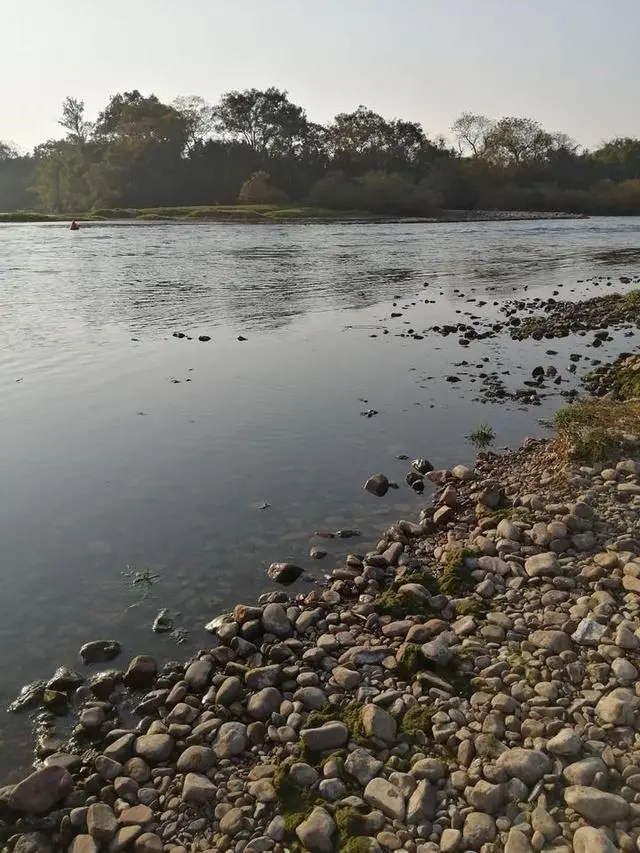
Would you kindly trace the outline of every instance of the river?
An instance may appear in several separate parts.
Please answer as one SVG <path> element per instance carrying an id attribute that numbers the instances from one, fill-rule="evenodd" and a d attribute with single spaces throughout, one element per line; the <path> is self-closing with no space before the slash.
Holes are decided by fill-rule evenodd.
<path id="1" fill-rule="evenodd" d="M 479 401 L 477 377 L 455 366 L 462 360 L 501 371 L 510 390 L 520 386 L 537 364 L 563 366 L 582 339 L 515 343 L 503 334 L 462 349 L 457 337 L 421 333 L 432 325 L 465 317 L 496 317 L 501 303 L 518 295 L 549 297 L 555 289 L 573 299 L 602 290 L 609 276 L 615 290 L 620 276 L 638 274 L 638 265 L 601 263 L 597 254 L 610 249 L 640 248 L 640 219 L 590 219 L 586 220 L 440 224 L 409 223 L 371 224 L 95 223 L 71 234 L 63 224 L 0 225 L 1 442 L 0 541 L 1 545 L 0 704 L 3 710 L 25 681 L 48 677 L 59 663 L 79 666 L 77 650 L 87 640 L 113 637 L 124 644 L 123 658 L 146 651 L 163 659 L 183 656 L 208 641 L 202 625 L 226 608 L 273 588 L 264 571 L 271 561 L 293 560 L 309 571 L 296 587 L 303 591 L 352 551 L 366 550 L 389 521 L 415 514 L 424 500 L 402 483 L 407 464 L 396 455 L 427 456 L 437 468 L 474 458 L 465 436 L 482 421 L 494 427 L 498 445 L 519 443 L 525 434 L 545 434 L 539 419 L 547 417 L 563 402 L 554 394 L 537 407 Z M 0 714 L 0 775 L 28 762 L 29 718 L 12 716 Z M 160 607 L 169 608 L 187 642 L 152 633 L 151 624 Z M 379 500 L 361 489 L 366 477 L 379 470 L 402 485 Z M 357 540 L 318 540 L 313 532 L 357 526 L 364 534 Z M 147 569 L 158 577 L 146 593 L 122 573 Z M 616 336 L 596 354 L 602 360 L 633 344 Z M 321 543 L 330 553 L 324 561 L 309 560 L 309 547 Z M 457 371 L 463 380 L 454 385 L 445 378 Z M 551 343 L 558 356 L 545 355 Z"/>

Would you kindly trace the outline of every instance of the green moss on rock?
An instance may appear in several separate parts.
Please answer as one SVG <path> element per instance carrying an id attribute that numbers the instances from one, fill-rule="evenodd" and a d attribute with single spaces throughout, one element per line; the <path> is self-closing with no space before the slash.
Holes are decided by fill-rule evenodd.
<path id="1" fill-rule="evenodd" d="M 354 700 L 345 705 L 340 705 L 328 703 L 322 708 L 309 714 L 304 726 L 306 728 L 317 728 L 323 726 L 326 722 L 338 721 L 342 722 L 348 727 L 352 740 L 360 741 L 366 738 L 362 721 L 362 705 Z"/>
<path id="2" fill-rule="evenodd" d="M 435 712 L 433 707 L 422 704 L 416 704 L 409 709 L 403 717 L 401 726 L 402 730 L 410 739 L 415 739 L 418 730 L 427 734 L 431 729 L 431 721 Z"/>
<path id="3" fill-rule="evenodd" d="M 362 836 L 358 837 L 351 837 L 345 842 L 340 841 L 339 850 L 343 853 L 369 853 L 371 850 L 372 839 L 369 837 Z"/>
<path id="4" fill-rule="evenodd" d="M 374 600 L 373 604 L 377 612 L 382 615 L 387 615 L 397 619 L 402 619 L 410 615 L 427 616 L 431 615 L 431 610 L 425 602 L 420 601 L 412 596 L 393 589 L 388 589 L 382 593 Z M 403 581 L 404 584 L 409 581 Z"/>
<path id="5" fill-rule="evenodd" d="M 448 552 L 445 564 L 439 579 L 439 591 L 451 597 L 462 597 L 474 588 L 475 584 L 470 571 L 465 564 L 465 560 L 476 556 L 474 551 L 464 548 L 457 548 Z"/>
<path id="6" fill-rule="evenodd" d="M 278 767 L 272 782 L 278 798 L 278 811 L 285 821 L 285 838 L 295 838 L 295 829 L 309 814 L 318 801 L 317 793 L 309 788 L 302 788 L 295 784 L 288 773 L 293 760 L 289 760 Z"/>
<path id="7" fill-rule="evenodd" d="M 398 659 L 398 665 L 401 673 L 407 677 L 411 677 L 426 668 L 426 662 L 419 645 L 412 643 L 405 643 Z"/>
<path id="8" fill-rule="evenodd" d="M 437 579 L 432 573 L 426 572 L 417 572 L 397 577 L 394 581 L 392 586 L 395 591 L 402 585 L 411 583 L 418 584 L 426 588 L 432 594 L 438 594 L 438 586 Z"/>
<path id="9" fill-rule="evenodd" d="M 456 601 L 455 606 L 456 616 L 472 615 L 480 617 L 484 617 L 488 611 L 489 606 L 487 602 L 477 597 L 472 596 Z"/>

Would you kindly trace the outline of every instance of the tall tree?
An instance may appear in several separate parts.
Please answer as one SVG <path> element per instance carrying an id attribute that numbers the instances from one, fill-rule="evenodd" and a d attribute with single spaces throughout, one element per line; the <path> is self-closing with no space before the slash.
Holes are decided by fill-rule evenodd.
<path id="1" fill-rule="evenodd" d="M 215 127 L 215 109 L 205 99 L 199 96 L 178 96 L 171 106 L 184 118 L 186 130 L 186 142 L 188 151 L 193 151 L 197 146 L 201 146 L 211 135 Z"/>
<path id="2" fill-rule="evenodd" d="M 451 128 L 457 143 L 459 152 L 463 154 L 470 154 L 474 157 L 480 157 L 485 153 L 488 137 L 495 123 L 485 115 L 468 112 L 464 112 L 456 119 Z"/>
<path id="3" fill-rule="evenodd" d="M 484 156 L 491 161 L 497 164 L 508 165 L 519 165 L 529 160 L 543 159 L 553 147 L 553 136 L 543 129 L 539 123 L 529 118 L 505 117 L 496 122 L 490 130 L 486 138 Z"/>
<path id="4" fill-rule="evenodd" d="M 226 139 L 242 142 L 258 153 L 274 152 L 280 154 L 296 152 L 305 138 L 308 125 L 305 110 L 289 101 L 287 92 L 271 87 L 265 90 L 251 89 L 241 91 L 233 91 L 224 95 L 215 109 L 215 128 Z"/>
<path id="5" fill-rule="evenodd" d="M 91 122 L 85 120 L 84 114 L 85 110 L 85 104 L 83 100 L 69 96 L 63 101 L 62 108 L 62 116 L 58 124 L 68 131 L 68 139 L 77 143 L 86 143 L 92 130 L 93 126 Z"/>

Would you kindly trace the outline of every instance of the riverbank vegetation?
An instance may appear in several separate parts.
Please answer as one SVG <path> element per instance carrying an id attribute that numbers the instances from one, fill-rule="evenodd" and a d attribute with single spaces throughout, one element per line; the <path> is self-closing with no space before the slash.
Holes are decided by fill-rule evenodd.
<path id="1" fill-rule="evenodd" d="M 68 218 L 87 210 L 110 219 L 112 210 L 133 211 L 147 218 L 181 218 L 180 209 L 190 218 L 333 218 L 338 215 L 432 216 L 443 210 L 549 211 L 616 215 L 640 213 L 640 139 L 614 139 L 589 152 L 561 132 L 550 132 L 530 118 L 506 117 L 496 120 L 466 112 L 453 123 L 450 139 L 427 136 L 419 122 L 385 118 L 362 105 L 324 125 L 312 122 L 302 107 L 291 102 L 286 92 L 271 88 L 226 93 L 215 107 L 198 97 L 177 98 L 171 105 L 136 90 L 114 94 L 94 121 L 87 120 L 83 100 L 70 97 L 64 101 L 60 123 L 66 135 L 44 142 L 25 155 L 6 143 L 0 143 L 0 212 L 29 211 Z M 20 213 L 22 222 L 34 214 Z"/>

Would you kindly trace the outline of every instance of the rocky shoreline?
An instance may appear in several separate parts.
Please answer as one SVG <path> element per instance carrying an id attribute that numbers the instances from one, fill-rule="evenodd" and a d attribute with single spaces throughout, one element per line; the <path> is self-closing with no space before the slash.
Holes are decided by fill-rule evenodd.
<path id="1" fill-rule="evenodd" d="M 246 853 L 398 851 L 402 853 L 531 853 L 604 853 L 640 850 L 640 539 L 637 535 L 640 506 L 639 444 L 627 434 L 610 461 L 589 467 L 568 461 L 558 441 L 529 439 L 518 451 L 480 454 L 475 466 L 427 473 L 440 490 L 417 520 L 394 523 L 371 553 L 350 555 L 326 585 L 306 594 L 275 592 L 214 622 L 211 645 L 186 661 L 159 666 L 149 655 L 136 656 L 125 671 L 109 670 L 82 687 L 71 672 L 60 671 L 48 694 L 73 695 L 79 721 L 68 744 L 50 743 L 32 776 L 0 791 L 0 841 L 13 853 L 52 853 L 232 851 Z M 109 660 L 118 655 L 117 643 L 83 647 L 84 661 Z"/>

